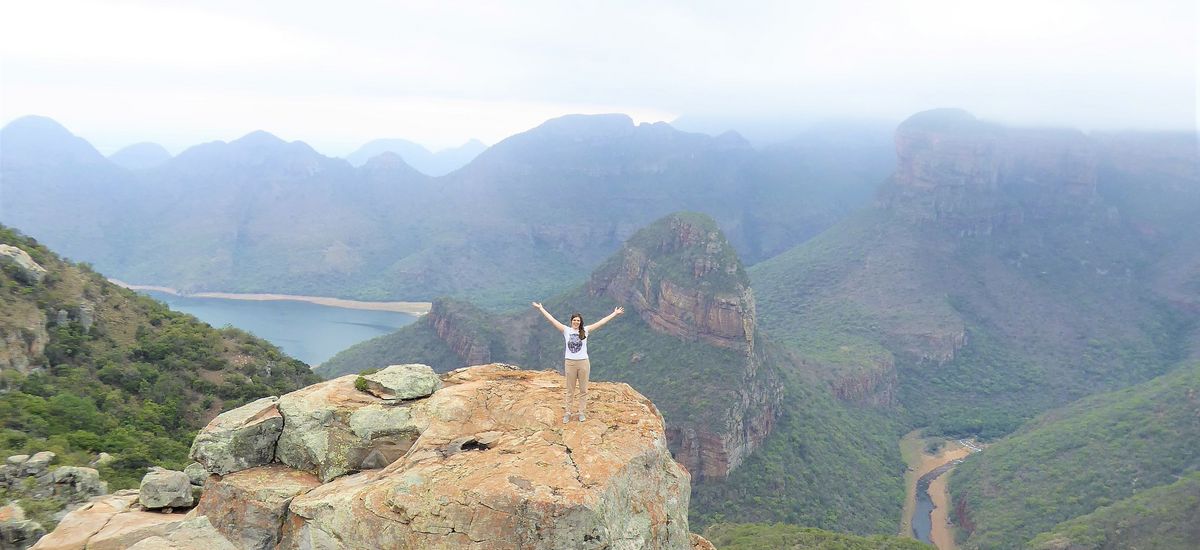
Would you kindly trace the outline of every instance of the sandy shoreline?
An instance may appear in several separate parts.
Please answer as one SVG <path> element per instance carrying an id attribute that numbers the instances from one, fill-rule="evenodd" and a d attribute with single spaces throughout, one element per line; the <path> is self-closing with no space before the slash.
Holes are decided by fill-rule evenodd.
<path id="1" fill-rule="evenodd" d="M 916 507 L 916 491 L 918 479 L 926 474 L 943 465 L 965 457 L 971 454 L 971 449 L 962 445 L 956 441 L 947 441 L 935 456 L 924 452 L 925 441 L 921 436 L 920 430 L 915 430 L 903 437 L 900 443 L 902 456 L 910 468 L 905 474 L 906 495 L 899 535 L 913 539 L 911 519 Z M 946 481 L 950 472 L 946 472 L 931 482 L 929 492 L 935 508 L 932 515 L 931 539 L 939 550 L 951 550 L 957 548 L 951 531 L 946 521 L 949 509 Z"/>
<path id="2" fill-rule="evenodd" d="M 412 315 L 423 315 L 429 312 L 431 308 L 431 302 L 374 302 L 350 300 L 328 297 L 295 295 L 277 294 L 250 294 L 215 292 L 205 292 L 185 293 L 173 288 L 149 285 L 136 285 L 113 279 L 108 280 L 119 286 L 133 290 L 148 291 L 155 291 L 179 296 L 205 298 L 215 298 L 256 301 L 297 301 L 311 303 L 319 305 L 349 309 L 400 312 Z"/>

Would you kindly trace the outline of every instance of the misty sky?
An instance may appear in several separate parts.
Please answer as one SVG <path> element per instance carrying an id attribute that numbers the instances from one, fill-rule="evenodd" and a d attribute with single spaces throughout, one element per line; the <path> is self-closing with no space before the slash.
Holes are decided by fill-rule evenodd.
<path id="1" fill-rule="evenodd" d="M 625 112 L 638 121 L 673 120 L 679 116 L 768 117 L 879 117 L 895 120 L 931 107 L 962 107 L 982 118 L 1016 124 L 1063 125 L 1088 129 L 1159 128 L 1195 130 L 1197 119 L 1198 1 L 1108 1 L 1104 0 L 837 2 L 824 1 L 744 2 L 523 2 L 249 2 L 214 0 L 191 2 L 75 2 L 0 0 L 0 125 L 27 114 L 51 116 L 107 153 L 137 141 L 156 141 L 174 152 L 198 142 L 234 139 L 257 128 L 308 143 L 323 153 L 342 156 L 373 138 L 404 137 L 436 149 L 478 138 L 489 144 L 565 113 Z"/>

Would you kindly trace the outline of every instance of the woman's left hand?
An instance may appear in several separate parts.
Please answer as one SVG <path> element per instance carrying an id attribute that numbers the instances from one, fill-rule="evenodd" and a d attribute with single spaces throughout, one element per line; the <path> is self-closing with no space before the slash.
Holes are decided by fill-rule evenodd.
<path id="1" fill-rule="evenodd" d="M 614 308 L 613 313 L 615 315 L 623 314 L 624 312 L 624 308 L 619 306 Z"/>

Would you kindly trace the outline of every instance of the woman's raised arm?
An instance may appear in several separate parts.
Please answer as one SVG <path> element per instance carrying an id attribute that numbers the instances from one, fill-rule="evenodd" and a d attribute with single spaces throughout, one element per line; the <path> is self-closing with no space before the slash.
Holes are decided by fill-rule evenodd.
<path id="1" fill-rule="evenodd" d="M 556 319 L 548 312 L 546 310 L 540 302 L 532 302 L 532 306 L 540 312 L 544 318 L 559 330 L 560 332 L 566 329 L 567 327 Z"/>
<path id="2" fill-rule="evenodd" d="M 585 327 L 588 332 L 590 332 L 601 327 L 608 322 L 620 314 L 624 313 L 623 307 L 618 306 L 607 316 L 592 324 Z"/>

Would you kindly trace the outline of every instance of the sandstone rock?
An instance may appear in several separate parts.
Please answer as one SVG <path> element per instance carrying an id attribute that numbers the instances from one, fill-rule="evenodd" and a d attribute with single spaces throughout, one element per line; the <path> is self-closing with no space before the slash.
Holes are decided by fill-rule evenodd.
<path id="1" fill-rule="evenodd" d="M 41 282 L 47 273 L 46 269 L 33 260 L 29 254 L 20 248 L 5 244 L 0 244 L 0 266 L 11 265 L 15 267 L 16 278 L 20 281 L 27 284 L 36 284 Z"/>
<path id="2" fill-rule="evenodd" d="M 207 516 L 212 525 L 223 535 L 242 549 L 271 549 L 278 542 L 280 527 L 284 522 L 289 504 L 296 495 L 303 494 L 321 484 L 313 474 L 276 464 L 239 471 L 219 478 L 213 477 L 206 486 L 204 494 L 196 508 L 196 514 Z"/>
<path id="3" fill-rule="evenodd" d="M 686 522 L 690 478 L 668 454 L 661 416 L 650 402 L 624 384 L 596 383 L 589 389 L 594 396 L 588 423 L 559 424 L 562 378 L 551 372 L 521 371 L 500 364 L 455 371 L 444 377 L 447 385 L 412 410 L 413 417 L 427 417 L 428 425 L 410 451 L 401 459 L 385 468 L 339 478 L 292 499 L 279 548 L 615 548 L 691 548 Z"/>
<path id="4" fill-rule="evenodd" d="M 19 466 L 29 460 L 30 455 L 20 454 L 22 455 L 13 455 L 6 458 L 6 465 L 13 466 Z"/>
<path id="5" fill-rule="evenodd" d="M 146 538 L 127 548 L 129 550 L 241 550 L 218 533 L 205 517 L 201 516 L 187 519 L 178 523 L 168 534 Z"/>
<path id="6" fill-rule="evenodd" d="M 189 456 L 204 465 L 210 472 L 222 475 L 271 462 L 276 452 L 276 444 L 283 427 L 283 418 L 276 406 L 278 398 L 267 397 L 223 413 L 214 418 L 197 436 L 193 443 Z"/>
<path id="7" fill-rule="evenodd" d="M 86 549 L 91 550 L 124 550 L 147 538 L 166 535 L 176 529 L 185 518 L 185 513 L 164 513 L 135 510 L 128 510 L 124 512 L 115 514 L 104 524 L 102 528 L 88 539 Z"/>
<path id="8" fill-rule="evenodd" d="M 699 535 L 692 533 L 690 535 L 692 550 L 716 550 L 716 548 L 710 541 Z"/>
<path id="9" fill-rule="evenodd" d="M 209 472 L 203 465 L 198 462 L 193 462 L 184 468 L 183 472 L 188 476 L 189 480 L 192 485 L 203 485 L 209 476 Z"/>
<path id="10" fill-rule="evenodd" d="M 430 366 L 419 364 L 407 364 L 403 365 L 392 365 L 376 373 L 363 376 L 367 383 L 367 391 L 374 395 L 383 399 L 389 399 L 408 400 L 428 396 L 438 389 L 442 385 L 440 379 Z"/>
<path id="11" fill-rule="evenodd" d="M 138 500 L 141 505 L 149 509 L 154 509 L 170 507 L 189 507 L 193 505 L 191 484 L 187 475 L 182 472 L 163 469 L 153 469 L 144 476 L 140 483 Z"/>
<path id="12" fill-rule="evenodd" d="M 33 548 L 37 550 L 75 550 L 85 548 L 89 539 L 109 522 L 114 515 L 127 511 L 137 500 L 137 491 L 125 490 L 113 494 L 94 498 L 89 503 L 65 516 L 54 531 L 41 538 Z"/>
<path id="13" fill-rule="evenodd" d="M 99 474 L 94 468 L 63 466 L 52 471 L 52 478 L 54 485 L 53 492 L 55 496 L 65 499 L 70 502 L 78 502 L 86 500 L 92 497 L 106 494 L 108 490 L 107 482 L 101 481 Z"/>
<path id="14" fill-rule="evenodd" d="M 348 375 L 284 395 L 279 399 L 278 406 L 284 418 L 284 427 L 275 453 L 278 461 L 297 469 L 313 472 L 324 482 L 361 469 L 382 466 L 398 458 L 406 452 L 422 431 L 422 425 L 414 420 L 406 406 L 388 405 L 381 399 L 354 389 L 355 375 Z"/>

